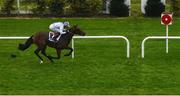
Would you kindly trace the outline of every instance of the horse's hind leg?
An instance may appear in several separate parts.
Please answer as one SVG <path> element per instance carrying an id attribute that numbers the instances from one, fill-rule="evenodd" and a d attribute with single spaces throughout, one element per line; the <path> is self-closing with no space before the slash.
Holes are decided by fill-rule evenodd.
<path id="1" fill-rule="evenodd" d="M 46 57 L 52 62 L 54 62 L 51 57 L 47 56 L 46 51 L 46 47 L 44 47 L 41 51 L 42 54 Z"/>
<path id="2" fill-rule="evenodd" d="M 70 56 L 72 54 L 73 50 L 71 47 L 66 47 L 68 48 L 63 48 L 71 51 L 69 53 L 64 55 L 65 56 Z"/>
<path id="3" fill-rule="evenodd" d="M 39 48 L 37 48 L 34 52 L 39 59 L 41 60 L 40 63 L 41 65 L 43 62 L 43 60 L 41 56 L 40 58 L 39 52 L 42 50 Z"/>

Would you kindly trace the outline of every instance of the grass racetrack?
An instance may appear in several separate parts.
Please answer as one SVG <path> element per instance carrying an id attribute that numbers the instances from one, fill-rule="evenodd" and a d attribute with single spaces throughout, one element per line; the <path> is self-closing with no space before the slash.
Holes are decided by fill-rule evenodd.
<path id="1" fill-rule="evenodd" d="M 165 26 L 160 24 L 160 18 L 128 18 L 112 19 L 108 18 L 102 19 L 95 19 L 0 19 L 0 36 L 29 36 L 38 31 L 48 31 L 49 24 L 56 21 L 68 21 L 72 24 L 77 24 L 86 32 L 88 36 L 95 35 L 121 35 L 125 36 L 130 40 L 131 46 L 131 56 L 128 60 L 126 57 L 126 44 L 124 40 L 120 39 L 79 39 L 75 40 L 75 59 L 71 59 L 71 57 L 64 57 L 63 55 L 69 51 L 64 50 L 61 55 L 61 59 L 52 64 L 45 60 L 44 64 L 39 64 L 38 58 L 34 55 L 35 45 L 31 46 L 28 50 L 22 52 L 16 49 L 18 44 L 24 42 L 24 40 L 0 40 L 0 94 L 76 94 L 180 94 L 180 45 L 179 40 L 169 40 L 169 54 L 165 54 L 165 40 L 151 40 L 146 42 L 145 58 L 141 60 L 141 42 L 145 37 L 158 35 L 159 36 L 165 35 Z M 180 35 L 180 19 L 175 18 L 173 25 L 170 26 L 169 35 L 174 36 Z M 56 55 L 55 49 L 48 48 L 47 53 L 52 55 Z M 17 58 L 11 58 L 10 54 L 16 54 Z"/>

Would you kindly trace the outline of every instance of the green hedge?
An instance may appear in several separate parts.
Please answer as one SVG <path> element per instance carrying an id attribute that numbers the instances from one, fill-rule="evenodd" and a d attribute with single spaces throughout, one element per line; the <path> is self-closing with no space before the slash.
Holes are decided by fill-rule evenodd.
<path id="1" fill-rule="evenodd" d="M 116 16 L 124 17 L 125 16 L 129 16 L 129 5 L 128 7 L 125 3 L 124 5 L 125 0 L 113 0 L 111 1 L 110 10 L 110 14 Z"/>
<path id="2" fill-rule="evenodd" d="M 36 14 L 42 15 L 47 14 L 61 16 L 59 15 L 64 15 L 81 16 L 86 16 L 97 15 L 102 12 L 102 0 L 39 0 L 35 1 L 37 0 L 33 1 L 36 2 L 37 6 L 34 10 L 33 8 L 33 12 Z"/>
<path id="3" fill-rule="evenodd" d="M 103 7 L 102 2 L 103 4 L 102 0 L 67 0 L 67 5 L 68 7 L 66 9 L 66 14 L 72 15 L 75 16 L 84 16 L 99 15 L 97 14 L 101 13 Z"/>
<path id="4" fill-rule="evenodd" d="M 11 15 L 11 11 L 15 10 L 15 7 L 14 9 L 13 5 L 15 1 L 16 0 L 5 0 L 3 6 L 2 7 L 2 11 L 1 9 L 2 13 L 8 14 L 6 15 Z"/>
<path id="5" fill-rule="evenodd" d="M 64 2 L 63 1 L 65 0 L 51 0 L 49 3 L 49 7 L 48 5 L 50 13 L 51 14 L 55 15 L 59 15 L 63 14 Z"/>
<path id="6" fill-rule="evenodd" d="M 64 4 L 64 0 L 38 0 L 34 1 L 36 4 L 37 5 L 36 8 L 33 9 L 34 14 L 43 15 L 47 14 L 54 15 L 62 15 L 63 13 Z"/>
<path id="7" fill-rule="evenodd" d="M 46 14 L 47 6 L 47 1 L 45 0 L 35 0 L 37 1 L 33 1 L 37 4 L 36 8 L 35 8 L 32 10 L 34 14 L 42 15 Z"/>
<path id="8" fill-rule="evenodd" d="M 173 12 L 175 16 L 180 16 L 180 0 L 171 0 L 172 12 Z"/>
<path id="9" fill-rule="evenodd" d="M 145 10 L 146 14 L 144 15 L 151 17 L 156 17 L 161 16 L 161 13 L 165 11 L 165 5 L 160 1 L 162 0 L 148 0 L 147 3 L 146 8 L 145 6 Z"/>

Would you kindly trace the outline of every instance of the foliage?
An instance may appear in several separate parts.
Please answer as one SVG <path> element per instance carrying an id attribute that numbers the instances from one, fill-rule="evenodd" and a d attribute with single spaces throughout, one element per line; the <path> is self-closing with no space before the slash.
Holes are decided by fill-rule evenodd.
<path id="1" fill-rule="evenodd" d="M 141 0 L 131 0 L 131 7 L 130 12 L 131 10 L 131 16 L 137 16 L 135 17 L 140 16 L 142 17 L 143 16 L 141 10 Z"/>
<path id="2" fill-rule="evenodd" d="M 72 13 L 69 13 L 75 16 L 88 16 L 95 15 L 99 14 L 102 10 L 102 0 L 67 0 L 67 4 L 68 3 L 70 7 L 68 8 L 72 11 L 69 11 Z"/>
<path id="3" fill-rule="evenodd" d="M 50 13 L 50 14 L 55 15 L 59 15 L 63 14 L 63 10 L 64 4 L 63 0 L 50 0 L 48 4 L 49 9 Z"/>
<path id="4" fill-rule="evenodd" d="M 42 15 L 46 14 L 47 10 L 46 12 L 47 8 L 47 4 L 46 0 L 35 0 L 37 1 L 33 1 L 37 4 L 36 8 L 33 9 L 33 11 L 35 14 Z"/>
<path id="5" fill-rule="evenodd" d="M 111 15 L 123 17 L 121 16 L 129 16 L 129 5 L 128 7 L 125 3 L 124 5 L 125 0 L 112 0 L 111 3 L 110 7 L 110 11 Z"/>
<path id="6" fill-rule="evenodd" d="M 11 15 L 11 11 L 16 9 L 13 7 L 13 5 L 15 0 L 6 0 L 4 3 L 3 7 L 2 8 L 2 12 L 8 15 Z"/>
<path id="7" fill-rule="evenodd" d="M 33 1 L 35 0 L 31 0 L 36 3 L 37 7 L 36 5 L 36 8 L 33 9 L 33 12 L 36 14 L 43 15 L 47 14 L 54 15 L 60 16 L 59 15 L 63 14 L 63 10 L 64 4 L 63 0 L 37 0 Z"/>
<path id="8" fill-rule="evenodd" d="M 146 5 L 145 9 L 146 15 L 145 13 L 146 16 L 155 17 L 161 16 L 161 13 L 165 11 L 165 5 L 160 1 L 162 0 L 149 0 L 147 1 L 147 5 Z"/>
<path id="9" fill-rule="evenodd" d="M 175 16 L 180 16 L 180 1 L 178 0 L 171 0 L 172 12 L 173 12 Z"/>

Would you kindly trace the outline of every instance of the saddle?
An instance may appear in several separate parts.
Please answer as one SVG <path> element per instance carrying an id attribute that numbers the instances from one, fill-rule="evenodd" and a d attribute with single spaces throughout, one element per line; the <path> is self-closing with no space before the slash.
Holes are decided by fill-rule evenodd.
<path id="1" fill-rule="evenodd" d="M 49 32 L 49 41 L 56 42 L 59 40 L 61 34 L 58 32 Z"/>

